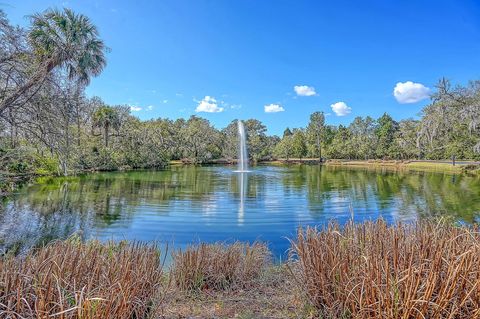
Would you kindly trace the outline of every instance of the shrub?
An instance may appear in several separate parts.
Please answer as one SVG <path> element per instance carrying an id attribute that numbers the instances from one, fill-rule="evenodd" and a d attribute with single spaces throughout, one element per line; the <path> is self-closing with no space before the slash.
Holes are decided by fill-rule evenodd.
<path id="1" fill-rule="evenodd" d="M 251 244 L 236 242 L 231 245 L 219 244 L 202 244 L 195 246 L 188 247 L 185 251 L 178 251 L 173 254 L 173 262 L 172 275 L 177 287 L 184 291 L 198 291 L 206 289 L 220 290 L 246 288 L 252 286 L 262 273 L 270 262 L 271 258 L 268 248 L 265 244 L 259 243 Z"/>
<path id="2" fill-rule="evenodd" d="M 399 224 L 389 227 L 383 220 L 356 225 L 348 224 L 342 230 L 337 224 L 332 224 L 322 231 L 310 228 L 298 232 L 297 241 L 292 244 L 293 252 L 298 258 L 299 271 L 296 275 L 301 288 L 324 317 L 331 318 L 480 318 L 480 236 L 477 228 L 458 227 L 448 223 L 422 222 L 415 224 Z"/>
<path id="3" fill-rule="evenodd" d="M 35 157 L 35 167 L 36 165 L 35 174 L 38 175 L 54 175 L 58 174 L 59 165 L 58 160 L 52 157 L 42 156 L 41 156 L 37 154 Z"/>

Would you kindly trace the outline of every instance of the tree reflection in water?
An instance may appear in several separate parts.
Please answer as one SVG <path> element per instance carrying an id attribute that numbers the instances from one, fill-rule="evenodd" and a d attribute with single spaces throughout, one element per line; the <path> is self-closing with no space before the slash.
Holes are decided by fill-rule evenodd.
<path id="1" fill-rule="evenodd" d="M 342 222 L 350 218 L 350 204 L 353 208 L 356 221 L 381 217 L 389 221 L 448 215 L 466 223 L 477 222 L 480 214 L 480 179 L 467 176 L 420 172 L 392 171 L 381 169 L 307 166 L 301 165 L 288 167 L 258 166 L 249 174 L 233 173 L 231 167 L 174 166 L 163 171 L 143 171 L 99 173 L 67 178 L 44 178 L 37 184 L 23 189 L 11 199 L 4 201 L 0 208 L 0 249 L 12 248 L 19 249 L 40 245 L 52 240 L 65 238 L 76 232 L 84 238 L 117 239 L 121 238 L 147 240 L 174 238 L 177 244 L 182 245 L 197 239 L 208 241 L 228 239 L 254 240 L 259 237 L 270 242 L 280 243 L 283 237 L 293 234 L 297 226 L 305 225 L 321 225 L 334 218 Z M 287 245 L 279 244 L 282 250 Z"/>

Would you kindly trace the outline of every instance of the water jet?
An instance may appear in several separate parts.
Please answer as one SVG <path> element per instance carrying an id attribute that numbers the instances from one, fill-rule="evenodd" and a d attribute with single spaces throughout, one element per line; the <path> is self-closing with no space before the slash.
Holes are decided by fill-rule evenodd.
<path id="1" fill-rule="evenodd" d="M 248 155 L 246 143 L 246 137 L 244 125 L 242 121 L 238 119 L 237 123 L 238 129 L 239 142 L 238 161 L 238 168 L 236 172 L 241 172 L 239 173 L 248 172 Z"/>

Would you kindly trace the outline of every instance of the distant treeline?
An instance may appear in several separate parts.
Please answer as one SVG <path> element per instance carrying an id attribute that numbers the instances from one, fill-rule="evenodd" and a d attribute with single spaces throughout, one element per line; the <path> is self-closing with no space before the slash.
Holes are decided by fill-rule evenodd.
<path id="1" fill-rule="evenodd" d="M 11 25 L 4 14 L 0 10 L 0 177 L 49 174 L 69 174 L 86 170 L 112 170 L 124 168 L 148 168 L 165 166 L 171 160 L 183 159 L 192 163 L 205 163 L 219 158 L 234 159 L 237 155 L 237 129 L 235 120 L 224 129 L 217 130 L 205 119 L 195 116 L 185 119 L 170 120 L 161 118 L 143 121 L 130 114 L 130 107 L 123 105 L 107 105 L 98 97 L 87 98 L 84 91 L 91 77 L 100 74 L 106 64 L 106 48 L 95 27 L 87 17 L 66 9 L 62 11 L 50 10 L 30 16 L 31 26 L 26 29 Z M 282 137 L 266 135 L 266 126 L 254 118 L 245 121 L 249 155 L 253 162 L 278 158 L 301 158 L 305 157 L 351 159 L 383 158 L 388 159 L 445 159 L 454 156 L 458 159 L 480 159 L 480 81 L 474 81 L 465 86 L 452 87 L 448 80 L 442 79 L 438 84 L 430 104 L 423 109 L 420 120 L 408 119 L 397 122 L 388 113 L 377 119 L 357 117 L 349 126 L 326 125 L 323 112 L 312 113 L 307 128 L 286 128 Z"/>

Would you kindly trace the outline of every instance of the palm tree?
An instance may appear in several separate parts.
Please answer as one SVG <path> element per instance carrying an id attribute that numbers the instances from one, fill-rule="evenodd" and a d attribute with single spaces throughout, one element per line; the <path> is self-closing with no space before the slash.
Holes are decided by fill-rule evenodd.
<path id="1" fill-rule="evenodd" d="M 28 92 L 31 88 L 42 83 L 53 70 L 57 68 L 65 69 L 70 79 L 76 79 L 85 85 L 89 83 L 90 77 L 99 75 L 106 64 L 105 53 L 107 49 L 100 38 L 96 26 L 92 24 L 89 18 L 80 14 L 75 14 L 71 9 L 65 9 L 61 11 L 54 9 L 50 9 L 42 13 L 38 13 L 30 16 L 32 25 L 28 34 L 29 42 L 33 49 L 33 53 L 38 65 L 30 78 L 16 89 L 11 95 L 0 101 L 0 115 L 8 108 L 12 107 L 18 99 Z"/>
<path id="2" fill-rule="evenodd" d="M 109 131 L 111 127 L 117 130 L 120 125 L 120 119 L 117 110 L 112 107 L 106 106 L 101 106 L 94 112 L 93 117 L 93 124 L 95 127 L 99 127 L 103 128 L 104 138 L 104 143 L 105 147 L 108 147 L 109 141 Z"/>

